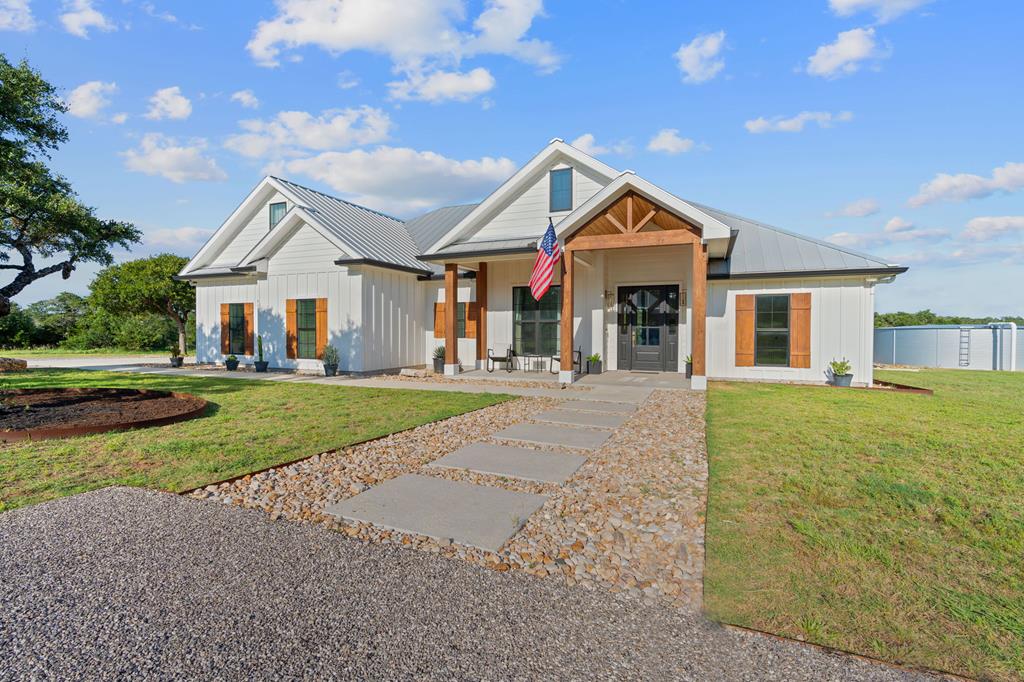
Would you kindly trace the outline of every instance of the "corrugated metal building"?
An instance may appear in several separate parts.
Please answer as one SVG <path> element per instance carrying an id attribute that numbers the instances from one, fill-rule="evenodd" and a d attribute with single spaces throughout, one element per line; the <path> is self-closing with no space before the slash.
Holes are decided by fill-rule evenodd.
<path id="1" fill-rule="evenodd" d="M 874 360 L 876 364 L 891 364 L 943 368 L 986 370 L 1024 371 L 1024 329 L 1018 329 L 1014 323 L 995 323 L 986 325 L 930 325 L 878 328 L 874 330 Z"/>

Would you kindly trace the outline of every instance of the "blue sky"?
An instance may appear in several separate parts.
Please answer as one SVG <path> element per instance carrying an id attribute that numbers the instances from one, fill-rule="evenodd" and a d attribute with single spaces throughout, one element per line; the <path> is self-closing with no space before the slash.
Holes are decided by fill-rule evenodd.
<path id="1" fill-rule="evenodd" d="M 775 2 L 666 2 L 498 0 L 307 0 L 188 2 L 125 0 L 0 0 L 0 46 L 9 59 L 26 58 L 62 90 L 72 110 L 66 121 L 72 139 L 53 161 L 101 216 L 133 221 L 146 233 L 146 241 L 121 259 L 167 250 L 190 256 L 267 171 L 405 217 L 437 205 L 479 200 L 554 137 L 576 142 L 620 170 L 629 168 L 682 197 L 909 264 L 911 272 L 878 289 L 877 310 L 930 308 L 943 314 L 1024 314 L 1024 136 L 1021 131 L 1024 60 L 1018 46 L 1024 8 L 1018 1 L 818 0 Z M 95 268 L 83 268 L 68 281 L 47 277 L 18 297 L 23 304 L 68 289 L 84 293 Z"/>

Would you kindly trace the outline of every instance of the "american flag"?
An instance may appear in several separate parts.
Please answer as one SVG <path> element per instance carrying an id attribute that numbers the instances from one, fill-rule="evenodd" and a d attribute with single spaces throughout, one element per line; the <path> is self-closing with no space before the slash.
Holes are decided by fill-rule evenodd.
<path id="1" fill-rule="evenodd" d="M 538 253 L 529 283 L 531 293 L 537 302 L 543 297 L 552 284 L 554 267 L 561 257 L 561 250 L 550 218 L 549 224 L 538 246 Z"/>

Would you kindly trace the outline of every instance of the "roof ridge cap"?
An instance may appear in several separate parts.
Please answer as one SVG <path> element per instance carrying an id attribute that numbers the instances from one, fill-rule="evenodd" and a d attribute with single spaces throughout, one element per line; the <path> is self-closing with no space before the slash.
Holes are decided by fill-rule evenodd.
<path id="1" fill-rule="evenodd" d="M 276 180 L 305 190 L 344 204 L 379 215 L 399 223 L 404 224 L 405 221 L 386 213 L 327 193 L 287 179 L 277 176 L 268 176 Z"/>

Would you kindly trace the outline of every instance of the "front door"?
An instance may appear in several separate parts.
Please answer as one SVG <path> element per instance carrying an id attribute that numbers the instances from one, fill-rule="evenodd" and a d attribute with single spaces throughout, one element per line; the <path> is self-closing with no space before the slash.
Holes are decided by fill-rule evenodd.
<path id="1" fill-rule="evenodd" d="M 660 371 L 676 371 L 678 367 L 678 345 L 679 289 L 677 285 L 645 285 L 641 286 L 620 287 L 618 291 L 618 347 L 617 368 L 621 370 Z"/>

